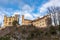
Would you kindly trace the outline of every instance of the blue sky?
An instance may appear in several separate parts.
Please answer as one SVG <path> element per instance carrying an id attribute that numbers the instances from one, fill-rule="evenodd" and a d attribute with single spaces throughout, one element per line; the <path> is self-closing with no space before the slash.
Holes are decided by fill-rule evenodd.
<path id="1" fill-rule="evenodd" d="M 29 9 L 30 10 L 29 8 L 34 9 L 32 11 L 32 13 L 38 13 L 38 11 L 39 7 L 43 6 L 41 5 L 47 2 L 49 0 L 36 0 L 38 1 L 34 0 L 4 0 L 6 1 L 3 0 L 1 1 L 0 2 L 0 7 L 2 7 L 5 11 L 9 13 L 8 15 L 12 15 L 14 13 L 10 13 L 16 11 L 28 10 Z M 27 6 L 28 7 L 28 9 L 22 9 L 24 8 L 22 7 Z"/>
<path id="2" fill-rule="evenodd" d="M 60 8 L 60 0 L 0 0 L 0 23 L 4 22 L 3 21 L 3 19 L 4 15 L 11 16 L 16 15 L 14 14 L 19 14 L 21 19 L 21 15 L 24 15 L 25 17 L 25 19 L 32 19 L 30 20 L 37 18 L 37 17 L 41 17 L 47 14 L 47 8 L 53 6 L 59 6 Z"/>

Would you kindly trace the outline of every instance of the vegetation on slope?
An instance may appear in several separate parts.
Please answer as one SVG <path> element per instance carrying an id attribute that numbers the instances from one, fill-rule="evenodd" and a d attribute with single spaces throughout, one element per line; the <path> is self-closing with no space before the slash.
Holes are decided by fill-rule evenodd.
<path id="1" fill-rule="evenodd" d="M 59 37 L 60 33 L 59 35 L 57 31 L 59 31 L 60 29 L 60 27 L 59 29 L 60 25 L 58 28 L 52 26 L 48 28 L 36 28 L 36 27 L 32 25 L 30 25 L 26 26 L 28 25 L 23 25 L 19 27 L 14 27 L 10 29 L 15 29 L 11 31 L 11 32 L 0 38 L 0 40 L 9 40 L 7 39 L 11 40 L 15 39 L 13 40 L 48 40 L 46 39 L 53 40 L 59 40 L 60 36 Z"/>

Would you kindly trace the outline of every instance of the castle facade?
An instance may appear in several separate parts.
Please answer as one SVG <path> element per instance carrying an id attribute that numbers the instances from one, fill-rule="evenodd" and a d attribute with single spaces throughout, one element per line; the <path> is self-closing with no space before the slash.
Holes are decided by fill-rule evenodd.
<path id="1" fill-rule="evenodd" d="M 45 15 L 44 17 L 35 19 L 33 20 L 24 19 L 24 14 L 22 17 L 22 25 L 31 25 L 31 24 L 37 27 L 42 27 L 40 28 L 44 27 L 42 28 L 47 27 L 51 25 L 51 19 L 50 15 Z"/>
<path id="2" fill-rule="evenodd" d="M 15 16 L 7 17 L 5 14 L 4 19 L 4 24 L 5 28 L 7 26 L 13 26 L 12 22 L 15 21 L 13 20 L 19 21 L 18 15 L 16 14 Z"/>
<path id="3" fill-rule="evenodd" d="M 39 18 L 32 20 L 24 19 L 24 15 L 22 15 L 22 25 L 33 25 L 37 27 L 41 27 L 42 28 L 50 26 L 52 21 L 51 22 L 51 18 L 50 15 L 46 15 L 41 18 Z M 7 26 L 13 26 L 12 22 L 15 20 L 19 22 L 19 17 L 17 16 L 20 16 L 16 14 L 15 16 L 11 16 L 11 17 L 4 16 L 4 24 L 5 28 Z"/>

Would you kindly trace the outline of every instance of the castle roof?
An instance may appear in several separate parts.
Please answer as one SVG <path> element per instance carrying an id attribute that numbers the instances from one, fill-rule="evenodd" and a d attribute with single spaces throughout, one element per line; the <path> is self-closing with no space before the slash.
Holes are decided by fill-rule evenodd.
<path id="1" fill-rule="evenodd" d="M 23 20 L 31 21 L 33 20 L 25 19 Z"/>
<path id="2" fill-rule="evenodd" d="M 41 20 L 46 17 L 50 15 L 46 15 L 42 17 L 41 18 L 35 19 L 31 22 L 34 22 L 40 20 Z"/>

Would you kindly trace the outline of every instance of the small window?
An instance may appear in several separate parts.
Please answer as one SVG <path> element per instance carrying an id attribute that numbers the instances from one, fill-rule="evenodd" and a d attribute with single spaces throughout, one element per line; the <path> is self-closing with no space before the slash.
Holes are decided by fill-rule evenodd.
<path id="1" fill-rule="evenodd" d="M 38 22 L 37 24 L 39 24 Z"/>
<path id="2" fill-rule="evenodd" d="M 7 21 L 7 20 L 8 19 L 4 20 Z"/>
<path id="3" fill-rule="evenodd" d="M 8 23 L 11 25 L 11 22 Z"/>
<path id="4" fill-rule="evenodd" d="M 40 24 L 40 26 L 41 26 L 41 25 Z"/>
<path id="5" fill-rule="evenodd" d="M 8 20 L 11 21 L 11 18 Z"/>
<path id="6" fill-rule="evenodd" d="M 8 23 L 6 22 L 5 22 L 6 24 Z"/>
<path id="7" fill-rule="evenodd" d="M 41 22 L 40 21 L 40 23 L 41 23 Z"/>
<path id="8" fill-rule="evenodd" d="M 44 23 L 44 20 L 43 21 Z"/>
<path id="9" fill-rule="evenodd" d="M 43 23 L 42 25 L 44 25 Z"/>

